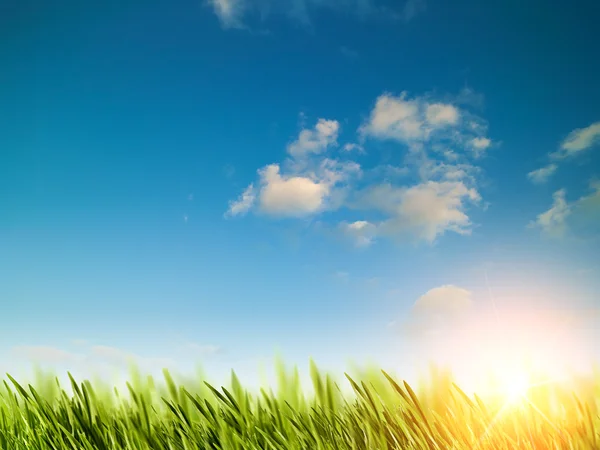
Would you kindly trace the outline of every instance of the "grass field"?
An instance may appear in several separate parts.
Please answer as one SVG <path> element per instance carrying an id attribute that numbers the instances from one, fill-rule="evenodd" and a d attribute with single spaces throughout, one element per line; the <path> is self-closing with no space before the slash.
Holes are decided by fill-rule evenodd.
<path id="1" fill-rule="evenodd" d="M 552 383 L 529 386 L 527 391 L 489 395 L 483 399 L 476 395 L 468 396 L 454 384 L 449 372 L 435 369 L 416 392 L 407 384 L 381 371 L 367 370 L 351 378 L 347 375 L 335 381 L 331 375 L 322 373 L 311 362 L 310 373 L 314 390 L 309 396 L 302 392 L 297 371 L 279 367 L 277 388 L 253 392 L 245 390 L 234 373 L 225 387 L 214 387 L 200 379 L 179 385 L 166 370 L 163 381 L 133 373 L 125 391 L 86 381 L 78 383 L 71 377 L 71 386 L 63 386 L 50 374 L 40 374 L 32 384 L 21 384 L 8 374 L 0 391 L 0 448 L 13 450 L 58 449 L 470 449 L 600 449 L 600 378 L 574 380 L 567 386 Z M 351 393 L 345 391 L 345 385 L 351 386 Z"/>

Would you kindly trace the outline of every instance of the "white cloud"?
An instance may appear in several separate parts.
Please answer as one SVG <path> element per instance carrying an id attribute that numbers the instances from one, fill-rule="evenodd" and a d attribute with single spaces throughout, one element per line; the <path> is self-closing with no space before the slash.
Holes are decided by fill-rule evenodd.
<path id="1" fill-rule="evenodd" d="M 587 127 L 573 130 L 567 136 L 560 145 L 559 149 L 548 154 L 549 159 L 553 162 L 542 168 L 529 173 L 528 176 L 532 182 L 540 184 L 544 182 L 557 170 L 559 161 L 574 157 L 600 143 L 600 122 L 595 122 Z"/>
<path id="2" fill-rule="evenodd" d="M 467 202 L 477 202 L 480 198 L 478 192 L 474 189 L 468 189 L 463 182 L 438 182 L 431 181 L 411 187 L 403 192 L 401 201 L 398 207 L 396 217 L 388 220 L 382 226 L 384 230 L 396 234 L 407 231 L 421 239 L 431 243 L 438 237 L 447 231 L 451 231 L 460 234 L 470 234 L 472 226 L 470 219 L 464 211 Z"/>
<path id="3" fill-rule="evenodd" d="M 361 18 L 374 17 L 378 16 L 385 19 L 400 20 L 407 22 L 423 12 L 426 8 L 425 0 L 407 0 L 401 9 L 397 11 L 384 6 L 378 6 L 376 0 L 289 0 L 285 1 L 277 0 L 207 0 L 220 20 L 224 28 L 248 28 L 243 22 L 247 13 L 255 13 L 264 21 L 270 15 L 282 15 L 295 21 L 306 27 L 312 27 L 310 12 L 319 8 L 341 13 L 350 13 Z"/>
<path id="4" fill-rule="evenodd" d="M 425 135 L 424 122 L 419 102 L 414 100 L 407 100 L 405 93 L 400 96 L 396 97 L 387 94 L 380 96 L 377 100 L 374 108 L 371 113 L 369 120 L 361 127 L 362 134 L 382 139 L 393 139 L 408 142 L 423 139 Z"/>
<path id="5" fill-rule="evenodd" d="M 481 108 L 483 105 L 485 100 L 483 94 L 477 92 L 473 89 L 467 86 L 465 86 L 454 99 L 456 103 L 460 104 L 467 105 L 477 108 Z"/>
<path id="6" fill-rule="evenodd" d="M 548 180 L 556 171 L 558 167 L 556 164 L 550 164 L 536 170 L 532 171 L 527 174 L 528 179 L 535 184 L 542 184 L 548 181 Z"/>
<path id="7" fill-rule="evenodd" d="M 262 186 L 260 193 L 260 206 L 261 210 L 271 215 L 284 216 L 303 216 L 315 213 L 324 208 L 326 198 L 330 191 L 330 186 L 326 183 L 314 181 L 307 177 L 297 176 L 282 177 L 280 173 L 280 168 L 278 164 L 271 164 L 260 171 L 261 182 Z"/>
<path id="8" fill-rule="evenodd" d="M 591 194 L 581 197 L 576 203 L 575 207 L 578 214 L 590 215 L 595 216 L 600 213 L 600 181 L 594 179 L 590 184 Z"/>
<path id="9" fill-rule="evenodd" d="M 194 342 L 188 342 L 180 348 L 180 353 L 184 353 L 188 356 L 202 356 L 215 355 L 223 352 L 222 347 L 216 345 L 206 344 L 201 344 Z"/>
<path id="10" fill-rule="evenodd" d="M 488 138 L 479 136 L 472 139 L 470 142 L 476 157 L 478 157 L 482 155 L 486 149 L 490 147 L 492 141 Z"/>
<path id="11" fill-rule="evenodd" d="M 342 222 L 340 226 L 342 233 L 351 239 L 354 243 L 356 247 L 368 247 L 373 243 L 377 233 L 377 226 L 367 221 L 362 220 L 350 223 Z"/>
<path id="12" fill-rule="evenodd" d="M 444 285 L 444 286 L 433 288 L 417 299 L 413 307 L 413 311 L 420 314 L 441 313 L 453 313 L 464 310 L 472 305 L 471 292 L 466 289 L 451 285 Z"/>
<path id="13" fill-rule="evenodd" d="M 336 145 L 339 131 L 339 123 L 334 120 L 319 119 L 313 130 L 305 129 L 301 131 L 297 139 L 290 144 L 287 149 L 289 154 L 295 158 L 301 158 L 307 155 L 314 154 L 319 154 L 325 151 L 329 146 Z"/>
<path id="14" fill-rule="evenodd" d="M 257 189 L 252 183 L 238 200 L 231 202 L 226 215 L 237 215 L 246 213 L 256 204 L 261 211 L 267 215 L 283 217 L 303 217 L 339 207 L 344 195 L 344 183 L 350 178 L 360 173 L 360 166 L 354 162 L 342 162 L 322 155 L 328 148 L 337 144 L 337 138 L 340 124 L 334 120 L 319 119 L 314 129 L 303 129 L 296 140 L 288 145 L 287 152 L 292 157 L 285 161 L 283 166 L 278 163 L 270 164 L 258 170 L 259 180 Z"/>
<path id="15" fill-rule="evenodd" d="M 592 147 L 600 142 L 600 122 L 596 122 L 587 127 L 573 130 L 562 143 L 559 150 L 551 154 L 550 156 L 555 159 L 562 159 L 576 155 Z"/>
<path id="16" fill-rule="evenodd" d="M 363 207 L 369 207 L 387 214 L 391 217 L 379 224 L 379 233 L 393 236 L 410 234 L 418 240 L 422 240 L 432 243 L 438 237 L 449 231 L 464 235 L 471 232 L 472 224 L 465 211 L 467 203 L 471 203 L 480 201 L 480 196 L 476 189 L 467 187 L 462 181 L 428 181 L 408 188 L 384 184 L 370 188 L 362 195 L 361 202 Z"/>
<path id="17" fill-rule="evenodd" d="M 426 111 L 426 118 L 429 123 L 435 125 L 447 125 L 445 124 L 453 125 L 457 123 L 459 119 L 459 112 L 457 108 L 451 105 L 439 103 L 435 103 L 427 106 Z"/>
<path id="18" fill-rule="evenodd" d="M 343 282 L 346 283 L 350 280 L 350 275 L 348 272 L 339 270 L 334 273 L 334 277 L 338 280 Z"/>
<path id="19" fill-rule="evenodd" d="M 228 210 L 225 215 L 228 216 L 233 216 L 244 215 L 251 209 L 254 204 L 256 199 L 256 195 L 254 185 L 250 184 L 239 197 L 237 200 L 229 202 L 229 206 Z"/>
<path id="20" fill-rule="evenodd" d="M 426 337 L 430 337 L 443 332 L 450 333 L 459 329 L 462 321 L 471 313 L 473 304 L 471 292 L 466 289 L 452 285 L 444 285 L 429 290 L 417 299 L 413 306 L 410 314 L 407 319 L 400 324 L 404 331 L 410 333 L 413 338 L 418 337 L 422 338 Z"/>
<path id="21" fill-rule="evenodd" d="M 50 346 L 42 346 L 20 345 L 12 348 L 11 352 L 15 357 L 27 359 L 38 363 L 57 364 L 72 363 L 80 361 L 83 357 L 80 355 Z"/>
<path id="22" fill-rule="evenodd" d="M 339 121 L 320 119 L 313 128 L 303 128 L 298 137 L 287 146 L 288 158 L 281 163 L 270 164 L 258 170 L 258 180 L 252 193 L 230 204 L 245 212 L 255 207 L 267 215 L 282 217 L 306 217 L 345 207 L 363 212 L 376 211 L 379 216 L 373 221 L 362 220 L 338 225 L 338 232 L 351 239 L 356 245 L 366 247 L 378 237 L 391 237 L 406 236 L 431 243 L 448 231 L 464 235 L 471 233 L 473 226 L 466 209 L 472 204 L 479 204 L 481 199 L 477 186 L 481 169 L 473 164 L 473 146 L 483 149 L 492 143 L 486 136 L 487 123 L 482 119 L 449 103 L 431 100 L 429 96 L 409 98 L 404 92 L 399 96 L 385 94 L 378 97 L 370 114 L 358 130 L 360 144 L 347 143 L 339 150 L 335 149 L 339 133 Z M 363 151 L 362 145 L 366 137 L 400 142 L 407 146 L 403 165 L 380 164 L 364 173 L 356 162 L 336 160 L 334 152 L 342 152 L 344 159 L 354 158 L 354 150 Z M 415 174 L 419 182 L 407 185 L 407 176 Z"/>
<path id="23" fill-rule="evenodd" d="M 165 368 L 175 368 L 179 363 L 170 357 L 150 356 L 143 356 L 120 348 L 103 345 L 91 345 L 86 341 L 79 340 L 72 342 L 77 348 L 76 352 L 51 346 L 20 345 L 12 348 L 11 353 L 13 357 L 30 363 L 70 370 L 85 370 L 92 371 L 88 374 L 102 372 L 108 369 L 120 369 L 127 370 L 132 363 L 144 371 L 156 371 Z M 187 345 L 173 349 L 181 356 L 180 361 L 200 356 L 208 356 L 216 354 L 222 351 L 220 347 L 213 345 L 204 345 L 188 342 Z"/>
<path id="24" fill-rule="evenodd" d="M 553 194 L 553 203 L 550 209 L 538 215 L 537 218 L 528 225 L 531 228 L 539 228 L 546 236 L 557 238 L 563 237 L 573 226 L 578 225 L 580 231 L 585 232 L 588 225 L 592 224 L 592 232 L 597 232 L 598 228 L 597 224 L 600 223 L 600 181 L 596 180 L 592 180 L 589 186 L 591 193 L 584 195 L 572 202 L 566 201 L 566 189 L 560 189 Z"/>
<path id="25" fill-rule="evenodd" d="M 395 140 L 408 145 L 411 149 L 419 145 L 438 146 L 443 144 L 472 149 L 478 156 L 491 145 L 491 140 L 485 136 L 486 126 L 480 119 L 448 103 L 430 102 L 428 98 L 420 97 L 409 98 L 407 92 L 397 96 L 386 94 L 379 96 L 367 121 L 359 128 L 359 132 L 363 138 L 369 137 L 380 139 Z M 462 116 L 469 120 L 463 123 Z"/>
<path id="26" fill-rule="evenodd" d="M 562 237 L 566 233 L 567 227 L 566 219 L 571 215 L 571 207 L 566 200 L 566 189 L 560 189 L 553 194 L 553 203 L 550 209 L 538 215 L 535 221 L 530 223 L 530 227 L 539 227 L 542 231 L 545 234 L 552 237 Z"/>
<path id="27" fill-rule="evenodd" d="M 246 0 L 208 0 L 218 18 L 224 28 L 243 28 L 242 19 L 246 5 Z"/>
<path id="28" fill-rule="evenodd" d="M 355 143 L 347 143 L 343 146 L 343 150 L 347 152 L 350 152 L 355 151 L 359 153 L 363 153 L 364 152 L 364 148 L 359 144 Z"/>

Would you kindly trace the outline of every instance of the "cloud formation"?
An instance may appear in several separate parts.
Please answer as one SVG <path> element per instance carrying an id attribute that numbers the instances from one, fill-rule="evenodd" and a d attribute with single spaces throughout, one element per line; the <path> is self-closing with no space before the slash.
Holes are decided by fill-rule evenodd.
<path id="1" fill-rule="evenodd" d="M 340 149 L 337 141 L 342 130 L 337 120 L 319 118 L 314 126 L 302 129 L 286 148 L 287 158 L 281 163 L 275 162 L 258 170 L 258 180 L 250 184 L 236 201 L 230 202 L 228 216 L 241 215 L 251 210 L 273 217 L 309 217 L 343 208 L 358 213 L 354 220 L 339 222 L 334 228 L 358 247 L 368 247 L 380 237 L 411 239 L 432 243 L 447 232 L 469 235 L 473 227 L 467 208 L 480 205 L 481 197 L 477 185 L 482 170 L 474 164 L 473 140 L 481 151 L 492 144 L 487 135 L 487 123 L 482 119 L 456 105 L 423 97 L 409 97 L 406 92 L 398 96 L 384 94 L 378 97 L 368 117 L 357 131 L 360 144 L 347 144 Z M 386 140 L 397 144 L 399 154 L 404 156 L 402 165 L 381 165 L 370 168 L 367 172 L 353 159 L 368 152 L 367 145 L 376 140 Z"/>
<path id="2" fill-rule="evenodd" d="M 553 237 L 563 237 L 567 232 L 569 228 L 567 221 L 575 218 L 582 222 L 593 222 L 589 218 L 600 218 L 600 183 L 596 180 L 591 180 L 590 185 L 591 194 L 582 196 L 577 200 L 571 203 L 566 201 L 566 189 L 560 189 L 553 194 L 553 204 L 550 209 L 538 215 L 534 221 L 530 222 L 529 227 L 541 229 L 545 235 Z M 543 184 L 557 171 L 559 164 L 568 159 L 574 158 L 600 144 L 600 122 L 596 122 L 588 126 L 571 131 L 561 143 L 558 150 L 547 155 L 552 162 L 541 168 L 528 173 L 528 177 L 534 184 Z"/>
<path id="3" fill-rule="evenodd" d="M 127 370 L 132 363 L 143 370 L 161 370 L 166 367 L 174 367 L 176 363 L 171 357 L 144 356 L 119 348 L 103 345 L 91 345 L 84 340 L 76 344 L 78 351 L 73 351 L 45 345 L 40 346 L 32 345 L 24 345 L 16 346 L 11 349 L 11 354 L 16 360 L 20 359 L 32 363 L 46 366 L 82 370 L 90 370 L 94 372 L 101 372 L 107 369 L 120 369 Z M 179 353 L 188 359 L 200 356 L 207 356 L 215 354 L 221 351 L 220 347 L 212 345 L 202 345 L 194 343 L 189 343 L 185 346 L 181 347 Z"/>
<path id="4" fill-rule="evenodd" d="M 555 159 L 563 159 L 572 157 L 597 145 L 600 144 L 600 122 L 595 122 L 587 127 L 573 130 L 564 140 L 561 144 L 559 150 L 551 154 L 550 156 Z"/>
<path id="5" fill-rule="evenodd" d="M 339 123 L 334 120 L 319 119 L 314 129 L 303 129 L 296 140 L 289 144 L 287 150 L 290 155 L 295 158 L 301 158 L 311 154 L 318 154 L 323 152 L 330 146 L 337 145 L 337 141 L 339 129 Z"/>
<path id="6" fill-rule="evenodd" d="M 431 102 L 427 97 L 419 97 L 409 98 L 408 93 L 404 92 L 397 96 L 387 93 L 378 97 L 369 117 L 360 128 L 359 132 L 363 139 L 371 138 L 397 141 L 413 147 L 420 145 L 441 146 L 449 147 L 458 146 L 464 149 L 470 149 L 475 157 L 480 157 L 492 145 L 492 141 L 486 136 L 487 127 L 484 121 L 452 104 L 439 102 Z"/>
<path id="7" fill-rule="evenodd" d="M 567 228 L 566 220 L 571 213 L 571 208 L 566 199 L 566 189 L 560 189 L 553 194 L 553 203 L 550 209 L 538 215 L 536 219 L 529 225 L 532 227 L 539 227 L 545 235 L 552 237 L 561 237 L 565 235 Z"/>
<path id="8" fill-rule="evenodd" d="M 426 0 L 407 0 L 396 10 L 380 4 L 378 0 L 207 0 L 213 11 L 225 29 L 249 29 L 246 22 L 249 17 L 259 15 L 263 21 L 272 15 L 279 15 L 291 19 L 304 26 L 308 27 L 312 25 L 311 15 L 314 11 L 325 10 L 354 15 L 360 18 L 377 17 L 408 22 L 426 10 Z"/>
<path id="9" fill-rule="evenodd" d="M 415 301 L 405 320 L 395 322 L 395 326 L 400 326 L 400 332 L 409 334 L 413 338 L 434 336 L 441 333 L 454 331 L 468 316 L 473 306 L 472 294 L 469 290 L 453 285 L 443 285 L 429 290 Z"/>
<path id="10" fill-rule="evenodd" d="M 255 189 L 253 184 L 250 184 L 240 195 L 237 200 L 231 201 L 229 203 L 229 208 L 227 212 L 226 211 L 226 216 L 231 216 L 231 217 L 244 215 L 251 209 L 255 201 L 256 197 Z"/>
<path id="11" fill-rule="evenodd" d="M 343 222 L 339 225 L 343 233 L 346 237 L 350 238 L 356 247 L 368 247 L 374 242 L 377 232 L 377 226 L 367 221 L 359 220 L 351 223 Z"/>
<path id="12" fill-rule="evenodd" d="M 243 28 L 242 18 L 243 16 L 246 4 L 246 0 L 208 0 L 209 5 L 211 5 L 220 22 L 225 29 L 234 28 Z"/>
<path id="13" fill-rule="evenodd" d="M 471 222 L 465 211 L 467 203 L 477 202 L 480 198 L 479 193 L 473 188 L 469 188 L 461 181 L 428 181 L 409 187 L 396 187 L 389 184 L 383 184 L 372 187 L 363 192 L 360 200 L 361 204 L 387 214 L 389 218 L 380 223 L 377 228 L 378 234 L 386 236 L 412 236 L 430 243 L 447 231 L 465 235 L 471 233 Z"/>
<path id="14" fill-rule="evenodd" d="M 360 166 L 354 162 L 345 162 L 322 155 L 331 148 L 337 146 L 339 123 L 334 120 L 319 119 L 313 129 L 302 129 L 297 138 L 287 146 L 288 159 L 282 163 L 271 163 L 257 171 L 259 179 L 257 187 L 252 183 L 247 187 L 237 200 L 230 202 L 227 215 L 232 216 L 245 214 L 256 205 L 257 210 L 269 216 L 284 217 L 305 217 L 338 207 L 344 194 L 344 187 L 351 178 L 361 174 Z"/>
<path id="15" fill-rule="evenodd" d="M 587 229 L 590 224 L 593 228 L 592 232 L 597 232 L 600 221 L 600 181 L 594 180 L 589 183 L 590 193 L 582 196 L 573 202 L 568 202 L 566 198 L 566 189 L 560 189 L 553 194 L 553 204 L 548 210 L 538 215 L 536 219 L 528 225 L 532 228 L 537 228 L 541 230 L 543 234 L 549 237 L 558 238 L 564 237 L 570 230 L 572 224 L 577 223 Z"/>
<path id="16" fill-rule="evenodd" d="M 547 182 L 551 176 L 555 173 L 558 168 L 556 164 L 552 163 L 545 166 L 535 170 L 528 173 L 527 176 L 530 181 L 535 184 L 542 184 Z"/>

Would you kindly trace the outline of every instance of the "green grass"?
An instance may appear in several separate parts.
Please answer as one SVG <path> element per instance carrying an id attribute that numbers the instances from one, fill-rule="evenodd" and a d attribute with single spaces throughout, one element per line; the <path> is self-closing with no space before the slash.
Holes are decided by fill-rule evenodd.
<path id="1" fill-rule="evenodd" d="M 278 365 L 278 385 L 274 391 L 262 389 L 258 393 L 245 390 L 234 373 L 225 387 L 212 386 L 200 379 L 179 385 L 166 370 L 160 382 L 135 372 L 124 393 L 108 386 L 87 381 L 78 384 L 71 376 L 71 386 L 63 386 L 51 375 L 39 374 L 33 385 L 20 384 L 8 374 L 0 389 L 0 448 L 13 450 L 54 449 L 406 449 L 600 449 L 599 379 L 575 381 L 568 387 L 547 384 L 530 390 L 527 401 L 518 401 L 507 406 L 501 398 L 469 396 L 454 385 L 449 372 L 438 370 L 416 392 L 407 384 L 383 372 L 371 369 L 357 375 L 336 380 L 330 375 L 322 373 L 311 362 L 310 371 L 314 392 L 309 396 L 302 392 L 297 372 Z M 342 386 L 349 383 L 354 393 L 346 393 Z"/>

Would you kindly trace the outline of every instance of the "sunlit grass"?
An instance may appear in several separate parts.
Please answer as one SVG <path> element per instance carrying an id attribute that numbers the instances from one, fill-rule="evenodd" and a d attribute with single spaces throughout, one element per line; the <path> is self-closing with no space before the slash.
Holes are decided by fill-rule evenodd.
<path id="1" fill-rule="evenodd" d="M 166 370 L 162 381 L 133 372 L 124 391 L 98 382 L 77 382 L 70 376 L 70 386 L 62 386 L 52 375 L 39 373 L 32 384 L 21 384 L 8 374 L 0 389 L 0 448 L 13 450 L 30 449 L 350 449 L 599 449 L 600 445 L 598 408 L 600 399 L 600 378 L 598 373 L 591 379 L 574 379 L 569 383 L 533 383 L 528 374 L 515 372 L 500 382 L 501 389 L 486 396 L 469 395 L 456 386 L 449 371 L 433 368 L 429 377 L 415 389 L 385 372 L 369 369 L 357 375 L 336 380 L 330 374 L 322 373 L 311 362 L 310 375 L 313 387 L 311 396 L 303 392 L 297 370 L 288 370 L 281 364 L 277 365 L 278 385 L 255 392 L 244 388 L 233 371 L 226 386 L 216 387 L 199 378 L 179 385 Z M 344 383 L 350 386 L 354 395 L 345 394 Z"/>

